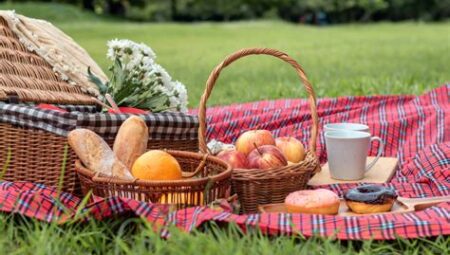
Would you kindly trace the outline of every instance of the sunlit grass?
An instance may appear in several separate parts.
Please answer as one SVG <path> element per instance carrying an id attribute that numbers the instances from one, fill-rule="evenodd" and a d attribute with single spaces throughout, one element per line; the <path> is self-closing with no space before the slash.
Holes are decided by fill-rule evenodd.
<path id="1" fill-rule="evenodd" d="M 115 38 L 125 38 L 148 44 L 155 50 L 159 61 L 173 77 L 187 84 L 191 107 L 197 106 L 207 78 L 210 72 L 226 55 L 245 47 L 267 47 L 279 49 L 291 55 L 304 67 L 319 97 L 329 97 L 353 95 L 394 94 L 417 94 L 450 81 L 450 65 L 448 58 L 450 51 L 450 23 L 385 23 L 358 25 L 353 24 L 323 27 L 315 27 L 291 24 L 278 21 L 262 21 L 227 23 L 196 23 L 192 24 L 160 23 L 133 23 L 96 17 L 92 13 L 82 12 L 76 8 L 58 4 L 44 5 L 30 3 L 26 4 L 0 4 L 0 9 L 13 8 L 18 12 L 41 18 L 47 17 L 84 47 L 99 64 L 106 70 L 109 64 L 106 58 L 106 41 Z M 234 63 L 224 71 L 213 93 L 210 103 L 215 105 L 269 99 L 306 96 L 291 67 L 274 58 L 257 56 L 244 59 Z"/>
<path id="2" fill-rule="evenodd" d="M 93 220 L 85 223 L 74 223 L 62 225 L 44 223 L 22 218 L 21 216 L 0 215 L 0 250 L 2 254 L 103 254 L 107 253 L 116 254 L 211 254 L 215 255 L 226 254 L 243 254 L 247 255 L 258 254 L 378 254 L 445 254 L 449 245 L 449 238 L 440 237 L 432 239 L 426 239 L 383 241 L 342 241 L 315 237 L 307 239 L 300 236 L 283 236 L 275 238 L 268 237 L 255 230 L 244 235 L 238 228 L 232 226 L 220 228 L 214 225 L 205 226 L 203 231 L 197 231 L 191 234 L 186 234 L 175 228 L 170 229 L 171 235 L 168 240 L 162 239 L 149 223 L 138 218 L 115 220 L 108 220 L 101 222 Z"/>
<path id="3" fill-rule="evenodd" d="M 82 12 L 75 7 L 30 3 L 26 4 L 0 4 L 0 9 L 8 9 L 15 8 L 17 12 L 50 20 L 81 44 L 105 70 L 109 64 L 105 57 L 107 41 L 114 38 L 126 38 L 150 45 L 157 53 L 159 62 L 176 78 L 187 85 L 190 98 L 190 107 L 197 106 L 207 78 L 211 70 L 228 54 L 245 47 L 270 47 L 284 51 L 292 56 L 303 66 L 312 82 L 319 97 L 328 97 L 352 95 L 395 94 L 418 94 L 449 81 L 448 60 L 450 56 L 450 22 L 442 23 L 396 23 L 356 24 L 321 27 L 304 26 L 275 21 L 262 21 L 227 23 L 196 23 L 192 24 L 160 23 L 133 23 L 95 17 L 92 13 Z M 225 70 L 213 92 L 210 103 L 215 105 L 269 99 L 305 96 L 291 67 L 273 58 L 259 56 L 246 58 L 233 64 Z"/>
<path id="4" fill-rule="evenodd" d="M 197 106 L 206 81 L 210 72 L 226 55 L 244 47 L 270 47 L 284 51 L 293 56 L 305 69 L 319 97 L 328 97 L 352 95 L 395 94 L 418 94 L 428 89 L 436 87 L 450 80 L 450 75 L 448 71 L 450 23 L 436 24 L 420 24 L 412 23 L 390 24 L 352 25 L 325 27 L 300 26 L 278 22 L 253 22 L 218 24 L 141 24 L 121 22 L 79 23 L 73 24 L 60 24 L 61 28 L 73 37 L 106 69 L 108 65 L 105 55 L 106 51 L 106 41 L 112 38 L 127 38 L 148 44 L 156 51 L 160 63 L 177 79 L 185 83 L 188 87 L 191 107 Z M 305 95 L 294 72 L 290 66 L 276 59 L 268 57 L 254 56 L 235 62 L 223 72 L 210 100 L 211 104 L 223 104 L 290 97 L 304 97 Z"/>

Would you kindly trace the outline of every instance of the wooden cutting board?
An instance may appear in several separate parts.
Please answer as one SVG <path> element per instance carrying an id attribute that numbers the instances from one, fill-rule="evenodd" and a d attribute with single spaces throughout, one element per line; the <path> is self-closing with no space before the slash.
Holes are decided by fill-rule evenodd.
<path id="1" fill-rule="evenodd" d="M 371 214 L 399 213 L 404 213 L 418 211 L 423 210 L 432 206 L 438 204 L 442 202 L 450 202 L 450 196 L 439 196 L 441 197 L 419 198 L 408 198 L 398 197 L 392 208 L 390 212 L 374 213 Z M 274 204 L 260 205 L 258 208 L 260 213 L 288 213 L 283 202 L 279 204 Z M 343 216 L 357 216 L 372 215 L 370 214 L 357 214 L 349 210 L 344 200 L 341 200 L 338 215 Z"/>
<path id="2" fill-rule="evenodd" d="M 349 180 L 351 181 L 332 179 L 329 171 L 328 162 L 323 166 L 321 171 L 317 173 L 312 177 L 308 183 L 308 185 L 313 186 L 333 184 L 340 183 L 359 183 L 363 182 L 368 183 L 385 183 L 389 181 L 392 177 L 397 169 L 398 162 L 397 158 L 389 157 L 381 157 L 373 167 L 373 168 L 366 173 L 364 178 L 360 180 Z M 375 157 L 368 157 L 366 162 L 371 162 Z"/>

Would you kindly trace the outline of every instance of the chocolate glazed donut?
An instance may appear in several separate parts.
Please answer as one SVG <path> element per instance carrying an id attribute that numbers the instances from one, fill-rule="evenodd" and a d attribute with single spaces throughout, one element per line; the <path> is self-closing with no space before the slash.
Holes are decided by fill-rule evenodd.
<path id="1" fill-rule="evenodd" d="M 352 189 L 347 192 L 344 196 L 347 205 L 353 212 L 358 213 L 376 213 L 390 211 L 394 202 L 397 197 L 395 191 L 391 188 L 386 187 L 378 185 L 364 185 Z"/>

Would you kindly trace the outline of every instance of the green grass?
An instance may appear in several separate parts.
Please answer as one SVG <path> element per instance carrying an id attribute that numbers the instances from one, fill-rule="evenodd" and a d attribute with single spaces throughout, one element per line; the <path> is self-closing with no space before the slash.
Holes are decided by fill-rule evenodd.
<path id="1" fill-rule="evenodd" d="M 34 221 L 16 216 L 8 216 L 0 215 L 0 250 L 2 254 L 85 254 L 89 253 L 102 254 L 108 253 L 113 254 L 208 254 L 243 254 L 247 255 L 258 254 L 326 254 L 330 255 L 337 254 L 448 254 L 449 238 L 440 237 L 432 239 L 425 239 L 385 241 L 339 241 L 315 237 L 307 239 L 300 236 L 284 236 L 273 238 L 265 236 L 254 230 L 244 234 L 233 226 L 218 228 L 214 225 L 205 227 L 202 231 L 197 231 L 191 234 L 187 234 L 175 229 L 171 229 L 171 237 L 167 240 L 161 239 L 148 223 L 138 218 L 118 220 L 108 220 L 104 222 L 94 221 L 86 223 L 74 223 L 63 225 L 50 224 Z"/>
<path id="2" fill-rule="evenodd" d="M 216 24 L 160 24 L 106 23 L 98 22 L 93 24 L 61 24 L 60 27 L 84 47 L 105 69 L 109 63 L 105 59 L 106 41 L 112 38 L 127 38 L 148 44 L 156 51 L 159 61 L 174 77 L 187 85 L 192 107 L 197 105 L 210 71 L 228 54 L 244 47 L 270 47 L 284 51 L 293 56 L 305 69 L 319 97 L 328 97 L 352 95 L 419 93 L 450 80 L 448 69 L 448 60 L 450 56 L 449 40 L 450 28 L 449 23 L 437 24 L 420 24 L 412 23 L 394 24 L 348 25 L 323 28 L 300 26 L 278 22 L 255 22 Z M 290 66 L 274 58 L 258 56 L 253 56 L 239 61 L 227 68 L 219 80 L 210 102 L 214 104 L 222 104 L 291 97 L 304 97 L 305 93 L 300 86 L 295 73 Z"/>
<path id="3" fill-rule="evenodd" d="M 53 23 L 66 22 L 92 22 L 105 20 L 100 18 L 93 13 L 86 11 L 81 11 L 78 7 L 70 5 L 54 3 L 50 4 L 46 3 L 35 3 L 31 2 L 19 3 L 15 3 L 11 1 L 7 1 L 6 3 L 0 3 L 0 10 L 15 10 L 19 14 L 39 19 L 43 19 L 49 21 Z"/>
<path id="4" fill-rule="evenodd" d="M 0 5 L 0 9 L 12 8 L 31 16 L 46 17 L 48 12 L 50 20 L 81 44 L 105 70 L 109 64 L 106 58 L 106 42 L 113 38 L 126 38 L 151 45 L 158 56 L 158 60 L 169 72 L 175 78 L 186 84 L 188 88 L 191 108 L 197 106 L 209 73 L 226 55 L 244 47 L 270 47 L 285 51 L 296 59 L 305 69 L 319 97 L 328 97 L 352 95 L 401 94 L 407 93 L 418 94 L 449 81 L 448 62 L 450 58 L 450 23 L 390 23 L 320 27 L 303 26 L 274 21 L 243 22 L 231 23 L 160 24 L 150 23 L 134 23 L 106 20 L 93 17 L 91 13 L 80 12 L 74 7 L 30 4 L 24 5 Z M 274 58 L 256 56 L 237 61 L 224 71 L 214 91 L 210 103 L 215 105 L 269 99 L 305 96 L 291 67 Z"/>
<path id="5" fill-rule="evenodd" d="M 0 9 L 13 9 L 30 16 L 44 18 L 55 23 L 84 47 L 106 71 L 108 64 L 105 57 L 107 40 L 114 38 L 126 38 L 146 43 L 156 51 L 159 61 L 174 77 L 187 85 L 192 108 L 197 105 L 209 73 L 227 54 L 244 47 L 272 47 L 289 53 L 303 65 L 313 84 L 319 97 L 358 95 L 420 93 L 449 81 L 448 62 L 450 58 L 450 23 L 425 24 L 419 23 L 348 25 L 325 27 L 300 26 L 273 21 L 232 23 L 160 24 L 130 23 L 103 19 L 68 5 L 26 4 L 0 4 Z M 189 235 L 173 229 L 171 240 L 161 240 L 146 222 L 140 219 L 115 219 L 104 222 L 70 223 L 61 226 L 0 214 L 0 254 L 83 254 L 88 253 L 143 254 L 147 253 L 170 254 L 292 254 L 448 254 L 450 237 L 431 239 L 401 240 L 387 242 L 371 241 L 342 242 L 330 239 L 291 237 L 268 238 L 257 233 L 243 235 L 234 228 L 207 228 Z M 239 61 L 228 68 L 219 80 L 210 102 L 215 105 L 266 99 L 301 97 L 306 96 L 289 65 L 268 57 L 253 57 Z"/>

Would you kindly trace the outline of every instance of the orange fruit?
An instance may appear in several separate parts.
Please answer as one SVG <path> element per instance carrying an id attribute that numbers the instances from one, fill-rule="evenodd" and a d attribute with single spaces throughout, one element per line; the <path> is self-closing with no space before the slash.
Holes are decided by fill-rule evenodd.
<path id="1" fill-rule="evenodd" d="M 158 150 L 150 150 L 139 157 L 134 163 L 132 167 L 132 175 L 136 178 L 146 180 L 178 180 L 182 178 L 182 173 L 181 168 L 177 160 L 173 156 L 168 153 L 164 151 Z"/>

